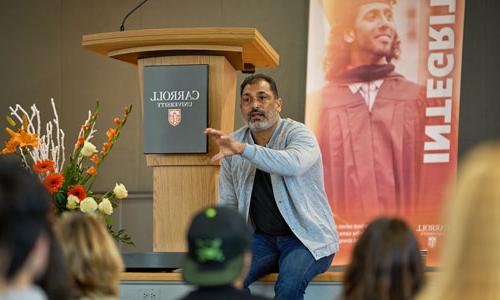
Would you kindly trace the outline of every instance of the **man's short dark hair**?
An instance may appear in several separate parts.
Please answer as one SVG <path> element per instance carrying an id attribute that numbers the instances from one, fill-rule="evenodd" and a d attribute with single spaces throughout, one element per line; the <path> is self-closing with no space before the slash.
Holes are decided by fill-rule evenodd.
<path id="1" fill-rule="evenodd" d="M 47 232 L 48 226 L 48 215 L 51 199 L 48 191 L 38 178 L 23 167 L 20 161 L 11 156 L 0 156 L 0 247 L 3 247 L 8 256 L 9 266 L 7 269 L 7 279 L 13 278 L 22 266 L 34 247 L 36 241 L 41 234 Z"/>
<path id="2" fill-rule="evenodd" d="M 259 73 L 257 74 L 251 75 L 245 78 L 241 84 L 240 87 L 240 97 L 242 96 L 244 88 L 248 85 L 254 84 L 255 83 L 261 80 L 263 80 L 269 83 L 271 90 L 276 98 L 279 98 L 279 96 L 277 88 L 276 83 L 273 78 L 264 74 Z"/>

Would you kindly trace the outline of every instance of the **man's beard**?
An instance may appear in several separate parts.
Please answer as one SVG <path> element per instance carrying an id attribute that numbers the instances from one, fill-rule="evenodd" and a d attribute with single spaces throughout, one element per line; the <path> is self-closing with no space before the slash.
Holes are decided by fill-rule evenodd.
<path id="1" fill-rule="evenodd" d="M 390 56 L 392 51 L 392 45 L 387 48 L 385 48 L 383 47 L 374 49 L 373 52 L 374 54 L 380 57 L 386 57 L 386 58 Z"/>
<path id="2" fill-rule="evenodd" d="M 279 121 L 280 117 L 278 111 L 275 109 L 268 112 L 267 114 L 263 111 L 259 109 L 252 109 L 247 116 L 245 120 L 246 123 L 250 129 L 250 130 L 255 131 L 257 132 L 266 130 L 270 128 L 276 124 Z M 261 120 L 257 121 L 253 121 L 252 119 L 252 115 L 253 113 L 257 113 L 261 114 Z"/>
<path id="3" fill-rule="evenodd" d="M 372 50 L 374 54 L 380 56 L 380 57 L 384 57 L 390 61 L 390 57 L 393 56 L 393 55 L 395 44 L 398 38 L 397 32 L 393 31 L 395 32 L 391 33 L 392 38 L 388 46 L 374 46 L 373 50 Z"/>

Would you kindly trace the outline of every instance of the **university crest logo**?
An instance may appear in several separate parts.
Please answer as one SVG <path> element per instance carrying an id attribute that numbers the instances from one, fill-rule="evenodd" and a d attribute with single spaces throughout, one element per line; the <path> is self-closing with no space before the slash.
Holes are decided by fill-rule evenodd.
<path id="1" fill-rule="evenodd" d="M 176 126 L 180 124 L 181 120 L 181 109 L 168 109 L 168 121 L 172 126 Z"/>
<path id="2" fill-rule="evenodd" d="M 437 241 L 437 237 L 435 236 L 429 236 L 427 241 L 428 247 L 432 249 L 432 248 L 436 247 Z"/>

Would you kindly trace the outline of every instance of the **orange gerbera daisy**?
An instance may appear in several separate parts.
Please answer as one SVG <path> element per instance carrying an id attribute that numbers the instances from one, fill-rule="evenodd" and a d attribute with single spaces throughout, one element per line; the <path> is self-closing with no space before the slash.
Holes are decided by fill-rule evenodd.
<path id="1" fill-rule="evenodd" d="M 57 192 L 58 189 L 63 185 L 64 181 L 64 177 L 59 173 L 53 173 L 46 176 L 44 180 L 44 185 L 48 188 L 51 193 Z"/>
<path id="2" fill-rule="evenodd" d="M 73 186 L 68 190 L 67 195 L 73 195 L 77 197 L 81 201 L 86 198 L 87 195 L 85 189 L 82 185 L 78 184 Z"/>
<path id="3" fill-rule="evenodd" d="M 90 167 L 85 171 L 89 174 L 93 176 L 95 176 L 97 173 L 97 171 L 95 167 L 92 166 Z"/>
<path id="4" fill-rule="evenodd" d="M 42 161 L 38 161 L 33 165 L 33 169 L 35 173 L 45 173 L 54 170 L 55 164 L 52 160 L 40 160 Z"/>

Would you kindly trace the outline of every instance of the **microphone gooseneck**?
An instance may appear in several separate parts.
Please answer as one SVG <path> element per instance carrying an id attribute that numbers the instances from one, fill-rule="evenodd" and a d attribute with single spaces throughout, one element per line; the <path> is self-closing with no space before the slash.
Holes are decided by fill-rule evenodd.
<path id="1" fill-rule="evenodd" d="M 124 25 L 128 17 L 144 4 L 149 0 L 143 0 L 143 1 L 129 12 L 123 19 L 120 27 L 120 31 L 124 31 L 125 29 Z"/>

